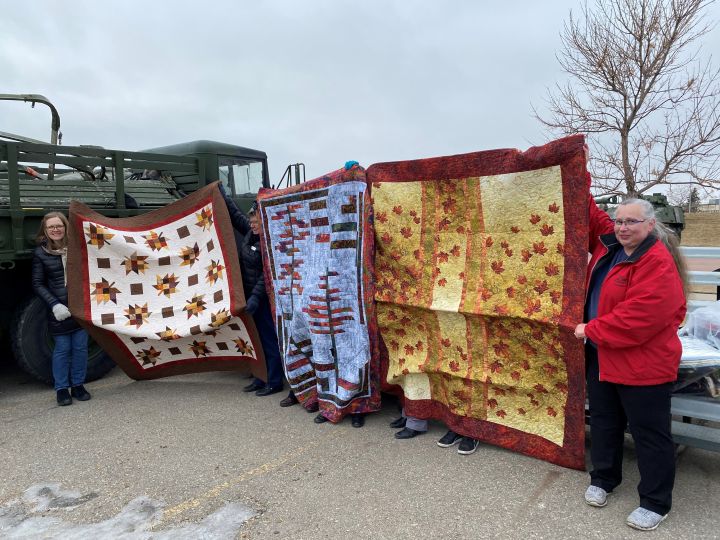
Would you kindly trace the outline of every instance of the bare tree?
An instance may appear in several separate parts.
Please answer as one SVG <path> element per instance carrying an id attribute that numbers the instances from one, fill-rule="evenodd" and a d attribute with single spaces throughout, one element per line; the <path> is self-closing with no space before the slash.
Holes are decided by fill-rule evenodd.
<path id="1" fill-rule="evenodd" d="M 682 207 L 684 211 L 689 212 L 697 211 L 698 206 L 702 203 L 699 190 L 696 186 L 688 185 L 682 185 L 678 186 L 671 186 L 666 195 L 670 203 L 676 206 Z"/>
<path id="2" fill-rule="evenodd" d="M 715 0 L 597 0 L 592 10 L 585 4 L 578 19 L 571 13 L 561 35 L 563 47 L 556 58 L 570 77 L 569 81 L 548 92 L 548 115 L 543 117 L 534 107 L 535 117 L 553 131 L 565 134 L 580 133 L 590 134 L 591 166 L 596 188 L 605 193 L 638 195 L 661 184 L 694 184 L 707 190 L 720 187 L 720 72 L 699 58 L 700 38 L 710 30 L 703 11 Z"/>

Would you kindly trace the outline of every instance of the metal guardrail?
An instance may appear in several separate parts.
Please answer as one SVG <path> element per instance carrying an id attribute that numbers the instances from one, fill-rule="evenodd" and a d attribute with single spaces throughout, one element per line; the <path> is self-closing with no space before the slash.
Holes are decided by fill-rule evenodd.
<path id="1" fill-rule="evenodd" d="M 688 271 L 688 277 L 692 285 L 713 285 L 718 287 L 717 299 L 720 299 L 720 272 L 714 271 Z M 716 259 L 720 260 L 720 247 L 689 247 L 683 246 L 680 248 L 683 255 L 688 259 Z M 713 300 L 688 300 L 688 309 L 693 310 L 711 304 Z M 720 268 L 720 261 L 717 266 Z"/>

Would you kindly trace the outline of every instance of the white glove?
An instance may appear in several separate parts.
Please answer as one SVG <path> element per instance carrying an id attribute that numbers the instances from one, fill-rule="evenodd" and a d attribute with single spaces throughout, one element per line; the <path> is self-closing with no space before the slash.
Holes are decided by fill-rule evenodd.
<path id="1" fill-rule="evenodd" d="M 57 304 L 52 307 L 52 312 L 57 321 L 62 321 L 70 317 L 71 313 L 65 305 L 61 304 Z"/>

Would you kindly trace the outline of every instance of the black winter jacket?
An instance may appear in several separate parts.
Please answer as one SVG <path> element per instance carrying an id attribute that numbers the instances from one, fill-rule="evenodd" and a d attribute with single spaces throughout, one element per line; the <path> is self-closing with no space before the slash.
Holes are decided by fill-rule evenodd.
<path id="1" fill-rule="evenodd" d="M 68 297 L 62 260 L 61 256 L 48 253 L 40 246 L 35 249 L 32 264 L 32 272 L 31 276 L 32 286 L 37 296 L 41 298 L 48 306 L 48 321 L 51 334 L 56 335 L 71 333 L 81 328 L 72 317 L 58 322 L 52 312 L 52 307 L 57 304 L 68 305 Z"/>
<path id="2" fill-rule="evenodd" d="M 252 232 L 249 219 L 226 194 L 221 188 L 233 227 L 242 235 L 237 243 L 242 274 L 243 286 L 246 300 L 248 300 L 254 295 L 259 303 L 267 296 L 263 271 L 263 263 L 259 236 Z"/>

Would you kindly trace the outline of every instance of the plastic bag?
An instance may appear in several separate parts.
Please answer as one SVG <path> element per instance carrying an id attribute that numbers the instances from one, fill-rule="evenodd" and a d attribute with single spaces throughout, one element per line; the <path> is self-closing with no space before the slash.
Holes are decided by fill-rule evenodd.
<path id="1" fill-rule="evenodd" d="M 689 313 L 687 322 L 683 328 L 679 332 L 680 335 L 690 336 L 703 341 L 720 350 L 720 300 L 708 306 L 697 309 Z"/>

